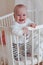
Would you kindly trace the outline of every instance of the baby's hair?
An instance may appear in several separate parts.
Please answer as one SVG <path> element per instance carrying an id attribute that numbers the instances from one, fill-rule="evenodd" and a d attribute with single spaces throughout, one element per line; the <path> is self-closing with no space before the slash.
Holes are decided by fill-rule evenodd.
<path id="1" fill-rule="evenodd" d="M 14 14 L 17 10 L 17 8 L 22 8 L 22 7 L 26 8 L 26 6 L 22 4 L 17 4 L 19 5 L 16 5 L 14 9 Z"/>

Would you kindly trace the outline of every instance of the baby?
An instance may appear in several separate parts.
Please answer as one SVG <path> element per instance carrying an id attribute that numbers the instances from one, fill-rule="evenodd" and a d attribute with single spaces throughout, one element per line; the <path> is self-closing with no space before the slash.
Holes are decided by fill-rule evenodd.
<path id="1" fill-rule="evenodd" d="M 17 31 L 18 35 L 20 33 L 18 33 L 20 29 L 21 32 L 27 33 L 26 30 L 27 32 L 27 28 L 25 27 L 30 26 L 35 28 L 36 27 L 36 23 L 35 25 L 31 20 L 27 19 L 27 10 L 25 5 L 21 4 L 17 5 L 16 5 L 14 9 L 14 13 L 15 23 L 14 29 L 16 33 Z M 21 30 L 22 28 L 22 31 Z"/>
<path id="2" fill-rule="evenodd" d="M 17 58 L 18 54 L 17 53 L 16 35 L 18 35 L 20 37 L 19 39 L 19 42 L 17 42 L 22 44 L 23 43 L 23 39 L 22 37 L 24 34 L 28 34 L 28 28 L 27 27 L 30 26 L 34 28 L 36 27 L 36 24 L 31 21 L 30 19 L 27 19 L 27 9 L 25 5 L 21 4 L 16 5 L 14 9 L 14 19 L 15 19 L 15 24 L 12 26 L 12 32 L 14 32 L 16 34 L 15 36 L 13 35 L 13 52 L 14 52 L 14 57 L 16 61 L 18 58 Z M 21 48 L 25 46 L 22 46 Z M 20 36 L 21 36 L 21 37 Z M 21 38 L 22 38 L 22 39 Z"/>

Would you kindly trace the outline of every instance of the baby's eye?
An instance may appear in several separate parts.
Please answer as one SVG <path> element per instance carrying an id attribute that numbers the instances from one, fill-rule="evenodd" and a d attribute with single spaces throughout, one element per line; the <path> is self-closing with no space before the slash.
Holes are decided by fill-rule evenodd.
<path id="1" fill-rule="evenodd" d="M 26 16 L 24 13 L 23 16 Z"/>
<path id="2" fill-rule="evenodd" d="M 16 15 L 19 16 L 21 15 Z"/>

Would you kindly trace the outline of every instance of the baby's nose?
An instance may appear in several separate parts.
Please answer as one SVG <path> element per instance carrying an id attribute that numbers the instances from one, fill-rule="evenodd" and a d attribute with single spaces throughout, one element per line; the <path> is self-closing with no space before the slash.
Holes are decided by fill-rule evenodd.
<path id="1" fill-rule="evenodd" d="M 23 19 L 23 16 L 21 14 L 20 18 Z"/>

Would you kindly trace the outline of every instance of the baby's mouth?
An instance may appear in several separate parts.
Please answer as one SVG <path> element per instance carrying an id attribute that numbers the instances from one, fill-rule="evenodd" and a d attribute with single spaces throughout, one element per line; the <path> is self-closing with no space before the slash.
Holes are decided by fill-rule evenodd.
<path id="1" fill-rule="evenodd" d="M 19 21 L 24 21 L 24 19 L 19 19 Z"/>

